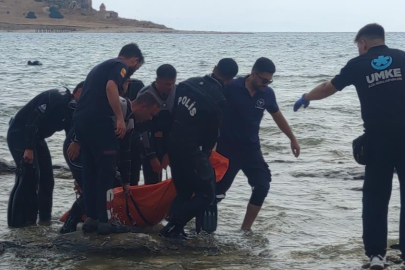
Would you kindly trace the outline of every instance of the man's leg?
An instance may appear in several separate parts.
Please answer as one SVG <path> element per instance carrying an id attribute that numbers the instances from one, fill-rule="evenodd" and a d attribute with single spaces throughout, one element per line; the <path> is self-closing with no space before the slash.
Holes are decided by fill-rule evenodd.
<path id="1" fill-rule="evenodd" d="M 51 218 L 53 200 L 54 178 L 53 173 L 51 156 L 47 145 L 45 141 L 43 140 L 37 142 L 37 152 L 40 175 L 39 180 L 38 199 L 39 217 L 40 221 L 45 222 L 49 222 Z"/>
<path id="2" fill-rule="evenodd" d="M 369 137 L 370 141 L 369 147 L 370 151 L 369 159 L 365 169 L 365 179 L 363 189 L 363 239 L 365 248 L 365 252 L 368 257 L 380 255 L 384 257 L 386 253 L 387 241 L 387 223 L 388 208 L 392 187 L 392 182 L 394 167 L 394 145 L 392 141 L 392 136 L 388 136 L 382 133 L 371 133 Z"/>
<path id="3" fill-rule="evenodd" d="M 220 201 L 225 198 L 226 194 L 226 193 L 230 188 L 236 176 L 240 170 L 242 165 L 241 160 L 240 162 L 241 156 L 241 155 L 234 151 L 230 151 L 229 148 L 231 148 L 223 143 L 222 144 L 218 144 L 217 152 L 228 159 L 229 161 L 229 166 L 227 171 L 222 180 L 217 183 L 215 188 L 217 201 Z"/>
<path id="4" fill-rule="evenodd" d="M 38 209 L 37 204 L 37 189 L 39 169 L 38 168 L 38 160 L 35 148 L 34 150 L 34 164 L 32 165 L 21 163 L 25 149 L 24 138 L 20 135 L 22 134 L 21 129 L 11 126 L 8 131 L 7 140 L 9 148 L 17 167 L 15 184 L 11 192 L 8 205 L 8 225 L 11 227 L 20 227 L 37 223 L 36 222 Z"/>
<path id="5" fill-rule="evenodd" d="M 249 202 L 244 220 L 241 229 L 246 231 L 250 230 L 254 222 L 257 217 L 263 203 L 267 195 L 270 188 L 271 177 L 271 173 L 267 164 L 264 159 L 260 150 L 256 150 L 246 154 L 246 162 L 242 166 L 242 170 L 247 177 L 249 184 L 252 188 L 252 194 Z"/>
<path id="6" fill-rule="evenodd" d="M 131 172 L 130 185 L 133 186 L 137 186 L 140 180 L 140 175 L 142 160 L 140 155 L 141 151 L 141 144 L 139 136 L 139 133 L 134 131 L 132 135 L 131 142 Z"/>
<path id="7" fill-rule="evenodd" d="M 405 142 L 403 139 L 405 135 L 405 132 L 401 132 L 396 140 L 397 157 L 395 161 L 395 168 L 396 168 L 400 184 L 401 211 L 400 212 L 400 247 L 402 259 L 405 260 Z"/>
<path id="8" fill-rule="evenodd" d="M 194 152 L 191 157 L 192 161 L 192 167 L 190 171 L 191 172 L 187 177 L 192 184 L 195 195 L 190 199 L 180 208 L 179 213 L 177 217 L 177 221 L 184 227 L 189 221 L 207 208 L 213 201 L 215 197 L 215 175 L 214 170 L 210 162 L 209 158 L 207 154 L 200 151 Z"/>
<path id="9" fill-rule="evenodd" d="M 174 147 L 173 151 L 169 151 L 169 156 L 171 163 L 171 169 L 173 182 L 175 186 L 177 194 L 171 206 L 170 211 L 169 221 L 166 225 L 160 232 L 160 236 L 171 238 L 175 238 L 182 237 L 186 236 L 183 229 L 184 225 L 180 223 L 182 218 L 183 212 L 182 214 L 183 205 L 187 203 L 193 194 L 193 186 L 192 184 L 193 178 L 189 176 L 192 175 L 192 170 L 189 165 L 190 155 L 185 152 L 180 152 Z"/>
<path id="10" fill-rule="evenodd" d="M 173 152 L 169 152 L 171 163 L 171 169 L 173 182 L 175 186 L 177 194 L 172 204 L 170 212 L 170 221 L 174 222 L 178 222 L 179 215 L 181 214 L 181 210 L 183 206 L 192 196 L 194 191 L 191 182 L 194 180 L 190 176 L 190 162 L 186 162 L 191 158 L 189 154 L 183 153 L 177 153 L 175 149 Z"/>
<path id="11" fill-rule="evenodd" d="M 97 160 L 97 207 L 97 214 L 100 223 L 107 223 L 111 217 L 109 217 L 107 209 L 107 192 L 113 188 L 115 174 L 116 174 L 117 163 L 118 145 L 118 140 L 115 134 L 113 123 L 109 121 L 101 122 L 98 129 L 100 132 L 95 140 L 99 148 L 99 152 Z"/>
<path id="12" fill-rule="evenodd" d="M 150 159 L 146 157 L 147 158 L 142 158 L 142 166 L 144 178 L 144 181 L 145 185 L 149 185 L 154 184 L 161 182 L 161 173 L 159 174 L 154 172 L 150 163 Z"/>
<path id="13" fill-rule="evenodd" d="M 82 124 L 81 122 L 75 122 L 74 125 L 75 131 L 79 142 L 80 148 L 80 153 L 82 165 L 82 187 L 84 204 L 85 208 L 85 212 L 86 216 L 92 219 L 97 220 L 97 199 L 96 195 L 97 185 L 96 179 L 97 179 L 96 165 L 95 163 L 96 157 L 93 153 L 92 147 L 93 147 L 94 138 L 92 138 L 92 133 L 90 128 L 89 131 L 86 127 L 86 123 Z M 82 229 L 86 230 L 85 225 Z"/>

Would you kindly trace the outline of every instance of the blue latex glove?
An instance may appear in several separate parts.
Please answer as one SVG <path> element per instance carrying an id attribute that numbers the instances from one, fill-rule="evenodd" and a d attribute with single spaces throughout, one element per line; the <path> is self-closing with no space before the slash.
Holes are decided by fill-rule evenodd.
<path id="1" fill-rule="evenodd" d="M 309 106 L 310 102 L 311 101 L 305 100 L 305 94 L 303 94 L 301 98 L 295 103 L 294 108 L 294 112 L 298 111 L 301 106 L 305 106 L 303 107 L 306 108 Z"/>

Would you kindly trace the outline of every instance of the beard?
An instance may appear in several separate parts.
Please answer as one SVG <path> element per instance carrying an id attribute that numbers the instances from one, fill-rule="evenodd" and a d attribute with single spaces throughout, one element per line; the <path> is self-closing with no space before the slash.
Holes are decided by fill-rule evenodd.
<path id="1" fill-rule="evenodd" d="M 127 77 L 129 78 L 135 73 L 136 69 L 136 67 L 128 67 L 128 73 Z"/>

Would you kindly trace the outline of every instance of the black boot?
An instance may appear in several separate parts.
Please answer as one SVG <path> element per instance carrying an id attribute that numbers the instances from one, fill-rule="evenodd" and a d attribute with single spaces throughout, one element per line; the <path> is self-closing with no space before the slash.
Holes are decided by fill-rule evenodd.
<path id="1" fill-rule="evenodd" d="M 72 216 L 71 212 L 70 212 L 66 219 L 66 220 L 63 226 L 60 230 L 60 233 L 63 234 L 74 232 L 77 230 L 77 226 L 80 221 Z"/>
<path id="2" fill-rule="evenodd" d="M 170 222 L 160 231 L 159 236 L 172 239 L 187 239 L 187 235 L 184 230 L 184 226 L 182 226 L 178 223 L 174 223 Z"/>

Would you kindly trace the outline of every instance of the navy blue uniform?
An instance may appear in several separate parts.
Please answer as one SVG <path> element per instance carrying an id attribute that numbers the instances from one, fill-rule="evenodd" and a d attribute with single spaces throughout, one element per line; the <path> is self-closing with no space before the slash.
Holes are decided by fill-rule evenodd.
<path id="1" fill-rule="evenodd" d="M 83 169 L 83 190 L 86 209 L 86 215 L 101 222 L 107 222 L 109 218 L 107 214 L 107 193 L 113 186 L 118 147 L 118 143 L 115 133 L 115 126 L 112 119 L 113 113 L 112 109 L 109 104 L 106 92 L 106 88 L 108 81 L 113 80 L 117 85 L 120 92 L 123 88 L 123 84 L 126 78 L 127 68 L 126 64 L 121 60 L 117 58 L 106 61 L 98 65 L 91 70 L 86 79 L 84 84 L 83 89 L 74 114 L 74 126 L 80 146 Z"/>
<path id="2" fill-rule="evenodd" d="M 218 183 L 216 190 L 217 198 L 222 199 L 227 191 L 231 186 L 234 179 L 241 169 L 247 177 L 249 184 L 253 187 L 253 192 L 250 201 L 251 204 L 261 206 L 270 188 L 271 174 L 267 164 L 264 159 L 261 151 L 259 135 L 260 124 L 266 109 L 270 113 L 275 113 L 279 111 L 274 92 L 271 88 L 267 87 L 262 91 L 257 91 L 253 97 L 250 94 L 245 85 L 246 78 L 236 78 L 225 90 L 225 96 L 227 100 L 227 107 L 220 130 L 220 137 L 218 141 L 217 151 L 222 155 L 229 159 L 229 168 L 223 179 Z"/>
<path id="3" fill-rule="evenodd" d="M 176 188 L 177 194 L 171 208 L 171 222 L 179 224 L 183 226 L 194 217 L 209 206 L 215 198 L 215 175 L 209 159 L 210 152 L 215 145 L 218 137 L 218 132 L 219 126 L 222 116 L 221 110 L 224 106 L 226 101 L 222 93 L 223 85 L 212 75 L 208 75 L 204 77 L 192 78 L 180 83 L 176 90 L 176 95 L 175 104 L 173 109 L 174 121 L 170 136 L 168 150 L 173 179 Z"/>
<path id="4" fill-rule="evenodd" d="M 126 135 L 122 139 L 118 139 L 119 147 L 119 155 L 117 166 L 120 173 L 121 179 L 115 178 L 114 187 L 118 187 L 130 183 L 131 159 L 130 147 L 134 125 L 134 119 L 132 119 L 131 103 L 130 103 L 129 99 L 120 97 L 121 107 L 126 125 L 127 129 Z M 75 160 L 71 160 L 68 156 L 68 149 L 71 143 L 78 142 L 74 129 L 71 129 L 65 140 L 63 147 L 63 151 L 64 157 L 72 173 L 73 177 L 80 187 L 83 188 L 82 173 L 83 169 L 82 162 L 82 158 L 80 154 Z M 81 221 L 82 217 L 85 213 L 84 208 L 85 208 L 84 203 L 83 196 L 80 196 L 73 204 L 63 228 L 61 229 L 61 233 L 66 233 L 76 231 L 76 225 Z"/>
<path id="5" fill-rule="evenodd" d="M 44 91 L 38 95 L 29 102 L 19 111 L 11 122 L 7 136 L 7 140 L 10 151 L 17 166 L 20 167 L 20 163 L 26 149 L 31 149 L 34 153 L 34 172 L 36 169 L 37 174 L 23 177 L 34 184 L 34 187 L 23 191 L 26 193 L 13 194 L 18 185 L 23 185 L 26 183 L 17 183 L 10 197 L 10 200 L 22 200 L 26 197 L 34 197 L 38 196 L 38 206 L 28 211 L 33 211 L 31 218 L 28 222 L 35 223 L 37 214 L 36 212 L 39 207 L 40 220 L 47 220 L 51 219 L 52 202 L 54 183 L 51 156 L 45 139 L 51 137 L 55 132 L 63 130 L 67 133 L 71 127 L 73 110 L 75 106 L 72 95 L 69 90 L 55 90 Z M 25 209 L 15 209 L 15 212 L 21 212 L 26 211 Z M 11 226 L 20 226 L 25 224 L 15 224 Z M 36 200 L 32 203 L 36 205 Z M 25 207 L 30 207 L 26 204 Z"/>
<path id="6" fill-rule="evenodd" d="M 405 82 L 402 75 L 405 70 L 405 52 L 383 46 L 372 47 L 368 52 L 349 61 L 339 74 L 331 82 L 339 91 L 350 85 L 355 85 L 360 100 L 362 117 L 364 122 L 365 132 L 368 139 L 369 154 L 365 171 L 365 178 L 363 190 L 363 239 L 367 256 L 380 255 L 385 256 L 387 244 L 387 220 L 388 208 L 392 187 L 394 167 L 397 171 L 401 188 L 401 203 L 400 232 L 400 249 L 405 255 L 405 196 Z"/>

